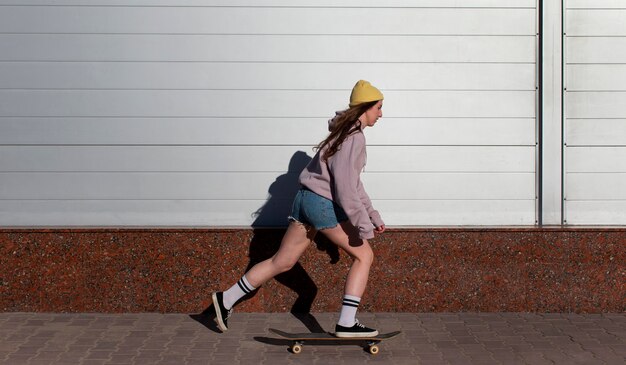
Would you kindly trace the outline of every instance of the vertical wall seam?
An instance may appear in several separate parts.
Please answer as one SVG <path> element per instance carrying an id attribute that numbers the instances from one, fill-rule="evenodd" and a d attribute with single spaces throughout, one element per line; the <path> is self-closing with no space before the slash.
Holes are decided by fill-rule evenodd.
<path id="1" fill-rule="evenodd" d="M 566 199 L 565 186 L 566 172 L 565 153 L 566 141 L 565 132 L 566 130 L 565 125 L 566 99 L 565 101 L 566 81 L 566 74 L 565 70 L 566 66 L 565 61 L 566 56 L 565 55 L 566 50 L 565 47 L 566 27 L 565 23 L 566 19 L 566 0 L 561 0 L 561 34 L 560 32 L 561 40 L 561 85 L 560 89 L 561 99 L 561 172 L 561 225 L 567 224 L 565 205 Z"/>
<path id="2" fill-rule="evenodd" d="M 536 142 L 537 154 L 537 162 L 536 166 L 537 180 L 537 226 L 543 226 L 543 0 L 538 0 L 537 7 L 537 15 L 538 19 L 537 36 L 537 73 L 537 120 L 537 138 Z"/>

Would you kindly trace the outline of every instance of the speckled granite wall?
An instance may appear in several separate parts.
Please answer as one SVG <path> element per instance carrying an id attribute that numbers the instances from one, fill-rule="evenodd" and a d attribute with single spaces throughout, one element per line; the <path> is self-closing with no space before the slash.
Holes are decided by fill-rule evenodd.
<path id="1" fill-rule="evenodd" d="M 391 229 L 371 242 L 377 256 L 361 310 L 381 312 L 482 311 L 580 312 L 626 312 L 626 228 L 565 228 L 543 229 L 531 228 L 449 228 Z M 168 312 L 199 313 L 209 305 L 211 291 L 225 288 L 235 282 L 250 264 L 271 256 L 278 247 L 283 231 L 277 229 L 19 229 L 0 228 L 0 311 L 59 312 Z M 332 244 L 320 240 L 310 248 L 293 270 L 271 281 L 238 307 L 238 311 L 256 312 L 311 311 L 315 312 L 338 311 L 340 304 L 344 280 L 350 261 L 346 255 L 337 251 Z"/>

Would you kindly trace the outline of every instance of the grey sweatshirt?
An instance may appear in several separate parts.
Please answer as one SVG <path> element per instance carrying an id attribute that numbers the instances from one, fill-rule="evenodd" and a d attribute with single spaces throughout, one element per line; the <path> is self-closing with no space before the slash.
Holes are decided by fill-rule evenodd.
<path id="1" fill-rule="evenodd" d="M 302 185 L 315 193 L 336 203 L 343 208 L 352 224 L 358 228 L 360 239 L 370 239 L 374 237 L 373 228 L 384 225 L 379 213 L 373 207 L 370 199 L 365 190 L 360 178 L 360 174 L 366 164 L 366 142 L 364 133 L 360 130 L 348 136 L 341 145 L 340 149 L 325 162 L 321 157 L 325 151 L 327 146 L 320 150 L 316 154 L 300 175 L 299 181 Z M 332 118 L 328 123 L 332 125 Z"/>

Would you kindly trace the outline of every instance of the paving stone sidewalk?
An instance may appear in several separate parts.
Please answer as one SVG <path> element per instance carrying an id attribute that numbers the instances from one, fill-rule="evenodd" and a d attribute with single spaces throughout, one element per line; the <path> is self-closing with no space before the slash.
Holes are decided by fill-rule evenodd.
<path id="1" fill-rule="evenodd" d="M 569 364 L 626 364 L 626 314 L 579 315 L 575 314 L 477 313 L 416 314 L 412 313 L 360 313 L 361 321 L 384 332 L 402 330 L 403 334 L 380 344 L 380 353 L 374 357 L 357 345 L 304 345 L 302 353 L 295 355 L 288 351 L 290 342 L 279 338 L 267 330 L 272 327 L 291 332 L 332 330 L 337 314 L 317 313 L 307 316 L 296 316 L 286 313 L 276 314 L 236 313 L 230 320 L 231 331 L 219 333 L 211 318 L 203 315 L 169 314 L 82 314 L 0 313 L 0 364 L 79 364 L 83 365 L 164 364 L 359 364 L 365 363 L 438 365 L 443 364 Z"/>

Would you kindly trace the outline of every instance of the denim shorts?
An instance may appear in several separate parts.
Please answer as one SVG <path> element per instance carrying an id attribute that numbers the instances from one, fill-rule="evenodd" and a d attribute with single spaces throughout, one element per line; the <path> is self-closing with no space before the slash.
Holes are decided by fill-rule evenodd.
<path id="1" fill-rule="evenodd" d="M 292 212 L 289 217 L 289 221 L 294 221 L 311 226 L 318 230 L 335 227 L 341 222 L 349 220 L 347 216 L 341 207 L 332 201 L 313 192 L 305 188 L 301 188 L 298 192 L 293 201 Z"/>

